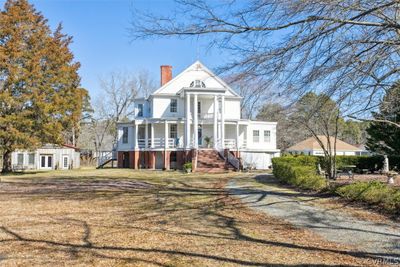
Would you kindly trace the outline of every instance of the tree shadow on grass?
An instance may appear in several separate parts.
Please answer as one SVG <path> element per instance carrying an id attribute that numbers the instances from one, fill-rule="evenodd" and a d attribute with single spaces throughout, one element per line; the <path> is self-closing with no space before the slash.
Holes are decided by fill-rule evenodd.
<path id="1" fill-rule="evenodd" d="M 204 184 L 195 186 L 187 182 L 167 180 L 164 185 L 140 182 L 130 179 L 109 180 L 102 177 L 91 177 L 90 181 L 84 179 L 77 184 L 76 180 L 72 178 L 54 179 L 41 183 L 34 183 L 38 188 L 32 188 L 32 182 L 18 182 L 18 186 L 30 188 L 22 191 L 0 188 L 1 195 L 5 194 L 9 197 L 26 199 L 33 196 L 38 197 L 45 197 L 49 200 L 87 200 L 105 198 L 112 201 L 122 196 L 128 196 L 126 203 L 130 202 L 136 197 L 143 199 L 148 199 L 149 203 L 139 203 L 149 206 L 149 210 L 132 207 L 132 214 L 124 214 L 127 218 L 126 224 L 109 225 L 111 232 L 113 228 L 131 229 L 133 231 L 159 231 L 173 235 L 180 236 L 200 237 L 212 240 L 240 241 L 269 246 L 304 251 L 334 253 L 340 255 L 350 255 L 357 258 L 370 260 L 396 256 L 400 258 L 399 254 L 369 253 L 326 248 L 310 245 L 301 245 L 290 242 L 281 242 L 252 237 L 243 233 L 238 225 L 241 221 L 221 213 L 236 209 L 242 205 L 228 200 L 232 196 L 224 189 Z M 155 265 L 166 266 L 156 260 L 150 260 L 146 257 L 109 255 L 108 252 L 126 252 L 163 255 L 174 257 L 188 257 L 196 259 L 211 260 L 221 263 L 225 263 L 252 266 L 275 266 L 267 262 L 259 262 L 209 253 L 203 253 L 191 250 L 184 250 L 157 248 L 148 248 L 136 246 L 119 246 L 111 244 L 102 244 L 91 240 L 91 227 L 96 225 L 83 220 L 68 218 L 69 223 L 73 222 L 79 224 L 83 230 L 80 244 L 50 240 L 46 238 L 31 238 L 17 231 L 3 225 L 0 229 L 8 238 L 0 239 L 0 243 L 22 242 L 26 244 L 45 244 L 56 250 L 69 251 L 74 258 L 81 252 L 89 253 L 98 258 L 116 259 L 128 262 L 141 262 Z M 180 223 L 181 231 L 166 229 L 157 230 L 135 227 L 132 223 L 142 220 L 156 220 L 161 223 L 163 219 L 168 221 L 172 219 L 166 215 L 176 214 L 176 223 Z M 181 221 L 188 220 L 203 222 L 207 218 L 206 222 L 216 230 L 212 232 L 198 229 L 192 225 L 185 226 Z M 91 212 L 90 215 L 102 215 L 107 216 L 107 211 L 96 210 Z M 254 203 L 260 202 L 263 198 L 258 198 Z M 100 223 L 100 227 L 109 227 Z M 300 265 L 287 265 L 291 266 L 302 266 Z M 184 217 L 181 212 L 185 212 Z M 108 216 L 117 215 L 115 213 Z"/>

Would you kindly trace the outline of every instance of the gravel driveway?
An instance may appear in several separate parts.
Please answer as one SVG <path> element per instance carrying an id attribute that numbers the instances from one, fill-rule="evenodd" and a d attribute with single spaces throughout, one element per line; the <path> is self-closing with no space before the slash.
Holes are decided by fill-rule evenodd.
<path id="1" fill-rule="evenodd" d="M 272 175 L 261 175 L 251 180 L 230 180 L 227 186 L 230 193 L 238 197 L 245 203 L 252 208 L 270 215 L 284 219 L 297 227 L 305 228 L 315 232 L 327 240 L 354 246 L 358 251 L 367 253 L 372 257 L 381 259 L 389 264 L 400 265 L 400 228 L 399 224 L 393 223 L 379 223 L 358 219 L 348 214 L 345 214 L 339 210 L 328 209 L 320 206 L 311 205 L 310 202 L 315 197 L 306 195 L 292 190 L 280 187 L 272 182 L 274 179 Z M 262 183 L 256 183 L 255 180 L 262 180 Z"/>

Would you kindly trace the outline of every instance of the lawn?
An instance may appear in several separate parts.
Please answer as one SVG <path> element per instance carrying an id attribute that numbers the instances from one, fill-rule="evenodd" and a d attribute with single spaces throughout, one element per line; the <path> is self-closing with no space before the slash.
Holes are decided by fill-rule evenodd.
<path id="1" fill-rule="evenodd" d="M 368 259 L 346 253 L 350 248 L 322 240 L 319 236 L 305 230 L 295 228 L 280 220 L 258 213 L 243 206 L 223 189 L 228 179 L 246 178 L 251 179 L 252 174 L 231 173 L 227 174 L 184 174 L 177 172 L 134 171 L 130 170 L 114 169 L 88 170 L 27 174 L 3 177 L 0 186 L 0 266 L 31 265 L 55 265 L 61 263 L 67 265 L 124 266 L 128 265 L 143 266 L 226 266 L 239 265 L 260 266 L 305 264 L 316 265 L 355 265 L 364 266 L 372 262 Z"/>

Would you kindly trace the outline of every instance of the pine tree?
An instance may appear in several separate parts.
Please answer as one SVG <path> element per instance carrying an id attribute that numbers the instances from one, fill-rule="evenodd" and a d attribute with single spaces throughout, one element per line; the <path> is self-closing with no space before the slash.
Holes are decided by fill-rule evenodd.
<path id="1" fill-rule="evenodd" d="M 3 172 L 11 172 L 11 153 L 17 149 L 33 149 L 44 143 L 62 144 L 63 140 L 62 132 L 74 126 L 79 119 L 77 108 L 82 105 L 82 92 L 78 88 L 80 80 L 77 72 L 81 64 L 74 61 L 74 57 L 69 48 L 72 38 L 62 33 L 62 29 L 60 25 L 53 33 L 47 24 L 47 20 L 26 0 L 8 0 L 0 14 L 0 149 L 3 155 Z"/>
<path id="2" fill-rule="evenodd" d="M 374 120 L 382 120 L 382 122 L 378 121 L 373 121 L 370 126 L 367 130 L 369 136 L 367 140 L 367 147 L 370 151 L 375 152 L 380 154 L 393 155 L 400 155 L 400 128 L 397 126 L 383 121 L 390 121 L 396 123 L 400 123 L 400 83 L 396 83 L 393 87 L 390 88 L 384 97 L 381 103 L 379 108 L 379 112 L 373 113 Z"/>

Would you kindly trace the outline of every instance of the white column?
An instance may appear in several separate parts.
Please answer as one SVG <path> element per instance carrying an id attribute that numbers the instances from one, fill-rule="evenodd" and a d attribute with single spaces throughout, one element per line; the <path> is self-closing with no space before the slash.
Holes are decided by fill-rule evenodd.
<path id="1" fill-rule="evenodd" d="M 238 152 L 239 149 L 239 121 L 237 121 L 236 124 L 236 148 Z"/>
<path id="2" fill-rule="evenodd" d="M 194 94 L 194 98 L 193 103 L 194 101 L 193 108 L 193 116 L 194 134 L 194 148 L 198 149 L 198 114 L 197 103 L 198 101 L 197 94 Z"/>
<path id="3" fill-rule="evenodd" d="M 145 124 L 145 146 L 146 150 L 148 147 L 148 143 L 149 145 L 148 140 L 148 122 L 146 119 Z"/>
<path id="4" fill-rule="evenodd" d="M 225 138 L 225 122 L 224 118 L 225 108 L 225 101 L 224 96 L 221 96 L 221 147 L 224 148 L 225 148 L 224 142 Z"/>
<path id="5" fill-rule="evenodd" d="M 154 141 L 155 143 L 154 138 L 154 123 L 151 123 L 151 148 L 155 148 L 155 145 Z"/>
<path id="6" fill-rule="evenodd" d="M 136 123 L 135 122 L 134 129 L 134 148 L 137 149 L 138 149 L 138 126 L 140 126 Z"/>
<path id="7" fill-rule="evenodd" d="M 165 120 L 164 137 L 164 148 L 167 149 L 168 147 L 168 124 L 167 120 Z"/>
<path id="8" fill-rule="evenodd" d="M 188 150 L 190 147 L 190 94 L 186 93 L 186 114 L 185 135 L 185 146 Z"/>
<path id="9" fill-rule="evenodd" d="M 217 95 L 214 95 L 214 119 L 213 132 L 213 136 L 214 148 L 217 148 L 218 144 L 217 145 L 218 139 L 218 102 Z"/>

